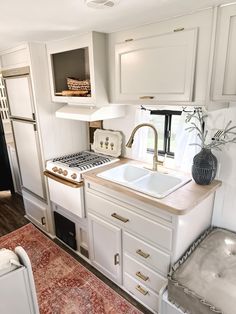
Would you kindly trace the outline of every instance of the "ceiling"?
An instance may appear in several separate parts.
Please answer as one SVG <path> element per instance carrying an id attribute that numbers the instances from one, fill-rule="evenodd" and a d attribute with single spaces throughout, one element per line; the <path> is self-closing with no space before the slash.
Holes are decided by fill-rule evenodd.
<path id="1" fill-rule="evenodd" d="M 226 0 L 120 0 L 119 4 L 113 8 L 99 9 L 90 8 L 85 5 L 83 0 L 37 0 L 8 0 L 6 1 L 0 0 L 0 50 L 12 47 L 24 41 L 49 41 L 54 39 L 63 38 L 76 34 L 94 30 L 108 33 L 137 26 L 139 25 L 152 23 L 163 19 L 191 12 L 196 10 L 223 3 L 230 2 Z"/>

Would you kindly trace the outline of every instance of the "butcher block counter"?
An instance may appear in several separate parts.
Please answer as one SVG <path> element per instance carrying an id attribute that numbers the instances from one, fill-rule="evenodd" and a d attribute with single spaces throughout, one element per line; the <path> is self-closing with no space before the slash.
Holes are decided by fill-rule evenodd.
<path id="1" fill-rule="evenodd" d="M 98 184 L 115 191 L 125 194 L 125 195 L 150 205 L 155 206 L 159 208 L 172 214 L 179 215 L 183 215 L 189 212 L 204 200 L 211 194 L 215 192 L 221 185 L 221 181 L 215 180 L 209 185 L 204 185 L 206 186 L 196 184 L 193 180 L 178 189 L 167 196 L 161 199 L 156 198 L 134 190 L 116 183 L 107 180 L 97 176 L 100 173 L 107 170 L 120 165 L 128 163 L 135 164 L 141 164 L 140 162 L 124 158 L 123 157 L 120 161 L 92 170 L 83 174 L 83 178 Z M 171 170 L 163 167 L 159 166 L 159 171 L 167 171 L 171 172 Z"/>

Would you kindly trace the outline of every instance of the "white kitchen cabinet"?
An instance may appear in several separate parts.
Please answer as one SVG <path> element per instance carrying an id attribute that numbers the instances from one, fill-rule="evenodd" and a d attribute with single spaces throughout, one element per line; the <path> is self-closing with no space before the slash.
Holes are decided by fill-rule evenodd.
<path id="1" fill-rule="evenodd" d="M 108 277 L 120 285 L 122 283 L 121 272 L 121 229 L 107 222 L 92 214 L 89 214 L 88 217 L 89 226 L 90 242 L 90 257 L 92 264 Z"/>
<path id="2" fill-rule="evenodd" d="M 153 103 L 166 101 L 170 102 L 179 101 L 192 101 L 193 95 L 193 89 L 196 53 L 197 37 L 197 28 L 192 29 L 184 29 L 154 36 L 127 41 L 116 45 L 115 49 L 116 75 L 116 102 L 129 102 L 142 103 L 146 101 Z"/>
<path id="3" fill-rule="evenodd" d="M 30 53 L 27 44 L 23 44 L 19 46 L 18 46 L 13 49 L 11 49 L 4 51 L 5 52 L 0 55 L 0 63 L 3 70 L 10 69 L 12 69 L 24 67 L 29 65 L 30 61 Z"/>
<path id="4" fill-rule="evenodd" d="M 160 306 L 163 291 L 167 284 L 167 275 L 171 265 L 175 263 L 182 255 L 189 246 L 211 223 L 212 212 L 214 197 L 213 193 L 187 213 L 183 215 L 176 215 L 147 203 L 142 202 L 123 193 L 104 185 L 89 180 L 89 178 L 85 178 L 85 198 L 86 210 L 88 214 L 89 226 L 89 230 L 90 256 L 92 265 L 116 283 L 154 313 L 158 313 Z M 118 268 L 115 268 L 115 260 L 120 263 Z M 120 258 L 116 260 L 117 252 Z"/>
<path id="5" fill-rule="evenodd" d="M 216 36 L 215 53 L 213 73 L 212 88 L 212 96 L 213 100 L 228 101 L 236 101 L 236 45 L 235 41 L 236 35 L 236 4 L 225 6 L 219 7 L 218 14 Z"/>
<path id="6" fill-rule="evenodd" d="M 108 103 L 107 92 L 106 55 L 106 35 L 102 33 L 92 32 L 84 35 L 70 37 L 66 39 L 49 42 L 47 46 L 51 91 L 52 100 L 56 102 L 60 102 L 74 104 L 92 105 L 102 106 Z M 74 96 L 68 96 L 58 95 L 63 91 L 68 90 L 67 81 L 66 82 L 67 77 L 81 80 L 90 79 L 91 87 L 91 92 L 88 97 Z"/>

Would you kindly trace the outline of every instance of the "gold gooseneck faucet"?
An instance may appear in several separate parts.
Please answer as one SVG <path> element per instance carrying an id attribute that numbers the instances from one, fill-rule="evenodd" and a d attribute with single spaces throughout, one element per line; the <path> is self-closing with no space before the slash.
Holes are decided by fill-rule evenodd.
<path id="1" fill-rule="evenodd" d="M 126 145 L 126 147 L 131 148 L 134 140 L 134 136 L 137 130 L 141 128 L 142 127 L 149 127 L 153 129 L 154 133 L 154 147 L 153 164 L 153 171 L 157 171 L 158 159 L 158 134 L 156 129 L 152 124 L 146 123 L 142 123 L 138 125 L 133 129 L 133 130 L 129 139 Z"/>

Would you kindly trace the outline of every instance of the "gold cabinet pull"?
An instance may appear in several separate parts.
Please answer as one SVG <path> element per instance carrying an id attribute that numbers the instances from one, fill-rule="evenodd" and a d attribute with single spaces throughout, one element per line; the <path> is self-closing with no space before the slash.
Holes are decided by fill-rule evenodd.
<path id="1" fill-rule="evenodd" d="M 46 221 L 45 217 L 41 217 L 41 223 L 43 226 L 46 225 Z"/>
<path id="2" fill-rule="evenodd" d="M 146 276 L 139 271 L 137 273 L 136 271 L 136 276 L 143 280 L 143 281 L 147 281 L 149 278 L 150 277 Z"/>
<path id="3" fill-rule="evenodd" d="M 115 213 L 111 214 L 112 217 L 121 221 L 125 223 L 126 223 L 130 220 L 128 219 L 123 217 Z"/>
<path id="4" fill-rule="evenodd" d="M 174 29 L 174 32 L 179 32 L 184 30 L 184 27 L 180 28 Z"/>
<path id="5" fill-rule="evenodd" d="M 151 255 L 149 254 L 144 252 L 140 249 L 139 248 L 136 252 L 136 253 L 146 259 Z"/>
<path id="6" fill-rule="evenodd" d="M 144 99 L 142 100 L 149 99 L 154 99 L 154 96 L 140 96 L 139 99 Z"/>
<path id="7" fill-rule="evenodd" d="M 114 256 L 114 265 L 119 265 L 120 264 L 119 253 L 116 253 Z"/>
<path id="8" fill-rule="evenodd" d="M 143 288 L 139 285 L 138 284 L 135 288 L 137 289 L 135 290 L 138 290 L 141 294 L 146 295 L 148 294 L 148 291 Z"/>

